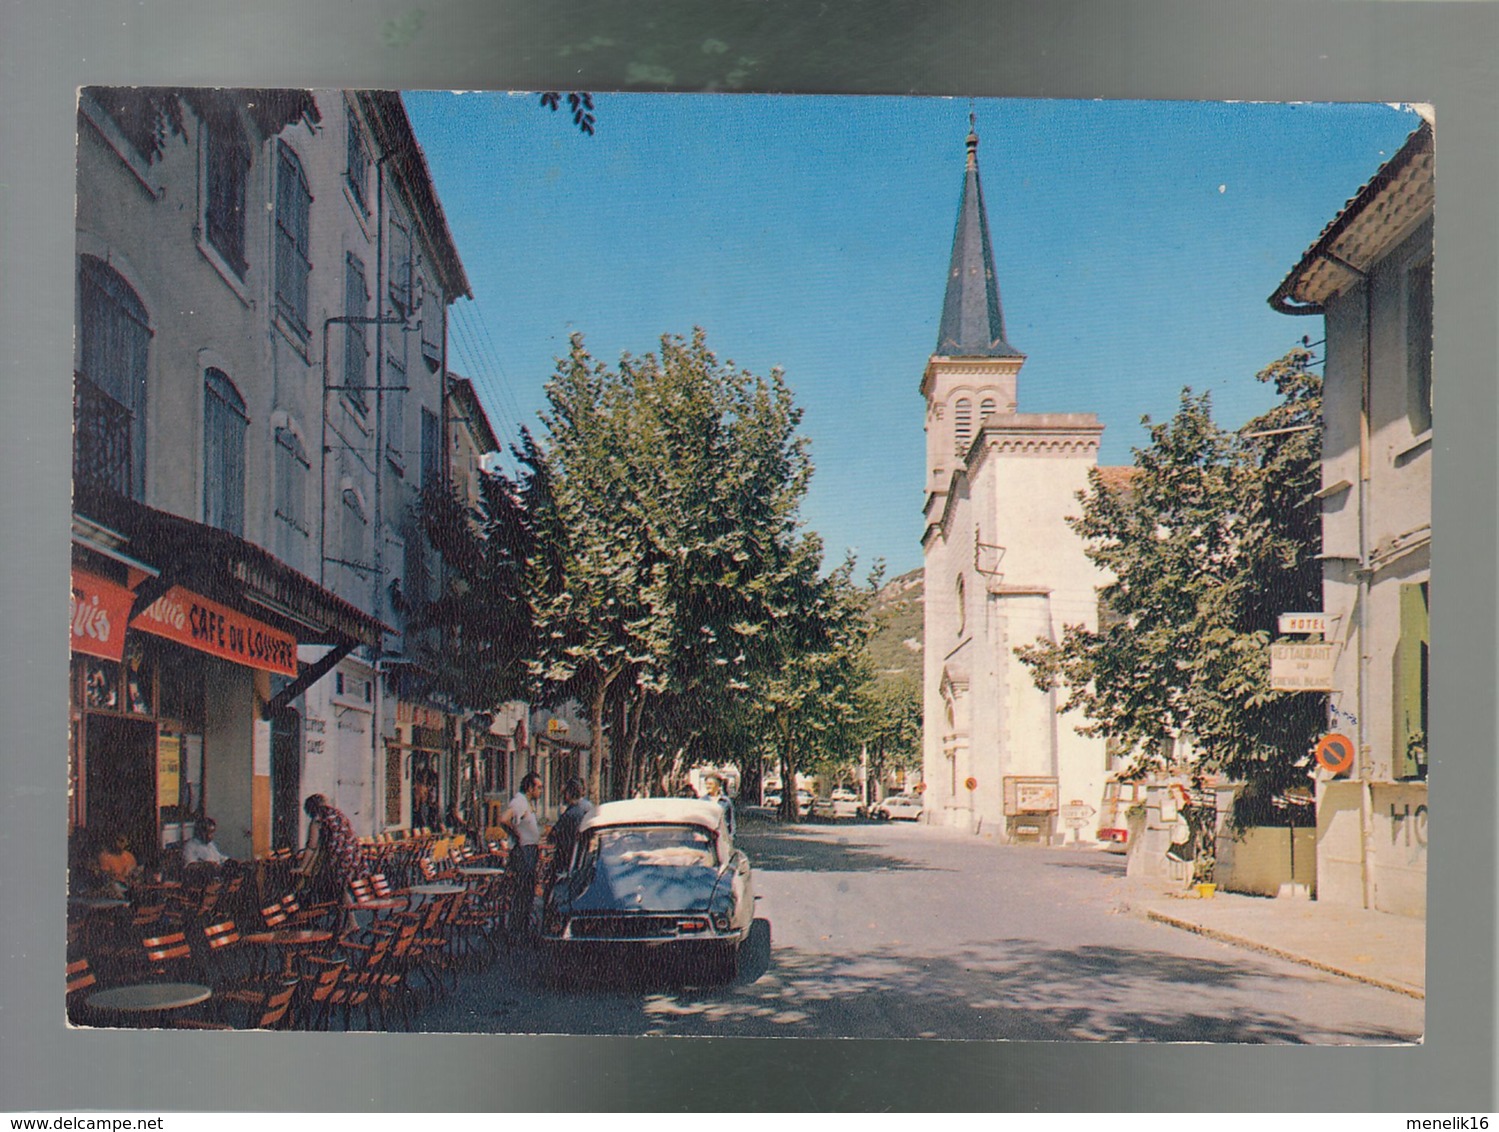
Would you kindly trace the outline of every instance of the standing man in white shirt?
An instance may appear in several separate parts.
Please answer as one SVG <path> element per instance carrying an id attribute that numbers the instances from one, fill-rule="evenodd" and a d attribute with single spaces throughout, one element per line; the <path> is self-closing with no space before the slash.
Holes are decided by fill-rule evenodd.
<path id="1" fill-rule="evenodd" d="M 539 774 L 530 771 L 522 778 L 519 790 L 510 801 L 501 815 L 500 823 L 515 841 L 507 863 L 511 887 L 508 932 L 512 939 L 529 937 L 540 832 L 540 823 L 534 807 L 542 792 L 542 780 Z"/>

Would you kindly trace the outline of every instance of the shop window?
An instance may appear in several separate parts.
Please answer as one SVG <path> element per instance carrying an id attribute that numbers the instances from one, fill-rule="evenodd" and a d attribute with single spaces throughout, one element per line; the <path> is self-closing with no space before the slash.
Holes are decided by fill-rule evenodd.
<path id="1" fill-rule="evenodd" d="M 290 147 L 281 142 L 278 149 L 275 219 L 276 232 L 275 280 L 276 310 L 286 324 L 305 342 L 308 336 L 308 284 L 310 272 L 310 206 L 313 198 L 300 161 Z"/>
<path id="2" fill-rule="evenodd" d="M 245 495 L 245 435 L 248 419 L 244 400 L 228 377 L 219 369 L 206 370 L 204 402 L 203 518 L 205 523 L 238 536 L 244 535 Z"/>
<path id="3" fill-rule="evenodd" d="M 344 328 L 344 396 L 362 410 L 366 409 L 367 367 L 369 354 L 367 328 L 363 323 L 347 323 Z M 346 260 L 345 298 L 344 311 L 347 318 L 354 319 L 365 318 L 368 298 L 364 265 L 356 256 L 349 254 Z"/>
<path id="4" fill-rule="evenodd" d="M 124 660 L 122 698 L 124 710 L 134 714 L 151 715 L 154 711 L 154 664 L 146 654 L 143 642 L 138 637 L 132 640 L 128 638 Z"/>
<path id="5" fill-rule="evenodd" d="M 113 662 L 95 658 L 87 658 L 84 664 L 84 704 L 89 709 L 114 711 L 120 708 L 120 666 Z"/>
<path id="6" fill-rule="evenodd" d="M 129 284 L 101 260 L 87 255 L 80 257 L 78 269 L 79 308 L 78 367 L 75 377 L 74 471 L 76 485 L 106 488 L 139 500 L 144 494 L 146 442 L 145 417 L 149 346 L 152 333 L 146 308 Z"/>
<path id="7" fill-rule="evenodd" d="M 1429 582 L 1400 585 L 1400 632 L 1396 662 L 1396 714 L 1394 772 L 1396 777 L 1425 779 L 1427 773 L 1428 753 L 1427 749 L 1429 685 Z"/>
<path id="8" fill-rule="evenodd" d="M 247 268 L 246 254 L 246 191 L 250 161 L 250 149 L 232 109 L 210 116 L 204 121 L 206 180 L 204 211 L 204 230 L 208 242 L 236 274 L 243 277 Z"/>
<path id="9" fill-rule="evenodd" d="M 1406 280 L 1406 333 L 1409 416 L 1413 433 L 1419 434 L 1430 429 L 1432 424 L 1433 372 L 1433 284 L 1432 261 L 1428 259 L 1408 269 Z"/>
<path id="10" fill-rule="evenodd" d="M 204 668 L 201 654 L 173 646 L 161 648 L 159 655 L 159 713 L 162 718 L 176 722 L 189 731 L 200 731 L 204 723 Z"/>

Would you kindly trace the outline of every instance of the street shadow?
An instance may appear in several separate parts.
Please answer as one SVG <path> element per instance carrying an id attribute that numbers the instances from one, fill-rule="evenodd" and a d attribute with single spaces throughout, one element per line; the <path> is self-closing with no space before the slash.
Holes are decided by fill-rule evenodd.
<path id="1" fill-rule="evenodd" d="M 1126 874 L 1126 859 L 1124 855 L 1105 855 L 1098 852 L 1089 855 L 1068 859 L 1053 859 L 1046 862 L 1047 867 L 1089 871 L 1113 877 L 1124 878 Z"/>
<path id="2" fill-rule="evenodd" d="M 770 923 L 757 919 L 733 980 L 716 982 L 664 957 L 634 963 L 621 952 L 617 964 L 591 965 L 560 987 L 547 985 L 533 954 L 507 955 L 475 985 L 463 988 L 441 1011 L 426 1011 L 417 1028 L 427 1031 L 712 1036 L 788 1036 L 1059 1041 L 1193 1042 L 1271 1044 L 1409 1044 L 1420 1040 L 1420 1021 L 1409 1029 L 1369 1019 L 1354 1000 L 1340 1019 L 1310 1022 L 1301 1005 L 1310 993 L 1330 989 L 1326 975 L 1294 973 L 1250 959 L 1197 958 L 1150 948 L 1109 945 L 1068 947 L 1015 938 L 975 941 L 939 956 L 881 947 L 841 956 L 771 946 Z"/>
<path id="3" fill-rule="evenodd" d="M 935 869 L 930 865 L 857 843 L 828 829 L 829 836 L 801 835 L 784 826 L 773 835 L 761 835 L 741 830 L 735 844 L 747 853 L 755 870 L 790 872 L 951 871 Z"/>

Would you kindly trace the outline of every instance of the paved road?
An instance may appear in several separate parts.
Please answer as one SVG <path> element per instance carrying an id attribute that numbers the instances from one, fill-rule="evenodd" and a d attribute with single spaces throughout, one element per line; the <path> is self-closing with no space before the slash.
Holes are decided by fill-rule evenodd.
<path id="1" fill-rule="evenodd" d="M 742 815 L 739 841 L 755 863 L 759 918 L 734 983 L 716 986 L 695 969 L 676 970 L 660 959 L 577 971 L 563 989 L 547 985 L 534 955 L 520 951 L 466 981 L 462 994 L 425 1012 L 421 1029 L 451 1032 L 977 1038 L 1304 1043 L 1402 1043 L 1420 1038 L 1424 1005 L 1416 1000 L 1148 921 L 1128 910 L 1122 858 L 1093 850 L 1007 847 L 938 829 L 902 824 L 827 823 L 780 826 L 749 813 Z"/>

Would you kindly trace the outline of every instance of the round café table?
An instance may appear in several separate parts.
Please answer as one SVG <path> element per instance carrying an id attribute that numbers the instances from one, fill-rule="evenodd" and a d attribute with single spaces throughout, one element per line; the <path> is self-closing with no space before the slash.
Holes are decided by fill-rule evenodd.
<path id="1" fill-rule="evenodd" d="M 243 935 L 240 943 L 261 946 L 274 946 L 281 949 L 283 960 L 282 976 L 288 978 L 295 977 L 296 973 L 294 965 L 295 953 L 298 949 L 314 947 L 329 942 L 334 934 L 328 929 L 281 929 Z"/>
<path id="2" fill-rule="evenodd" d="M 382 913 L 388 913 L 408 907 L 410 901 L 404 896 L 392 896 L 388 897 L 373 897 L 363 900 L 345 902 L 343 906 L 345 911 L 353 916 L 355 925 L 361 929 L 367 928 L 383 918 Z M 361 914 L 368 914 L 369 919 L 367 923 Z"/>
<path id="3" fill-rule="evenodd" d="M 446 883 L 431 883 L 411 886 L 406 891 L 412 894 L 426 897 L 450 895 L 465 892 L 467 888 L 463 885 Z"/>
<path id="4" fill-rule="evenodd" d="M 194 983 L 151 983 L 125 985 L 98 991 L 88 997 L 85 1004 L 92 1010 L 138 1015 L 155 1015 L 196 1005 L 209 999 L 213 993 L 210 987 Z"/>
<path id="5" fill-rule="evenodd" d="M 457 870 L 462 876 L 473 878 L 479 878 L 499 876 L 503 876 L 507 870 L 501 867 L 477 866 L 462 867 Z"/>

